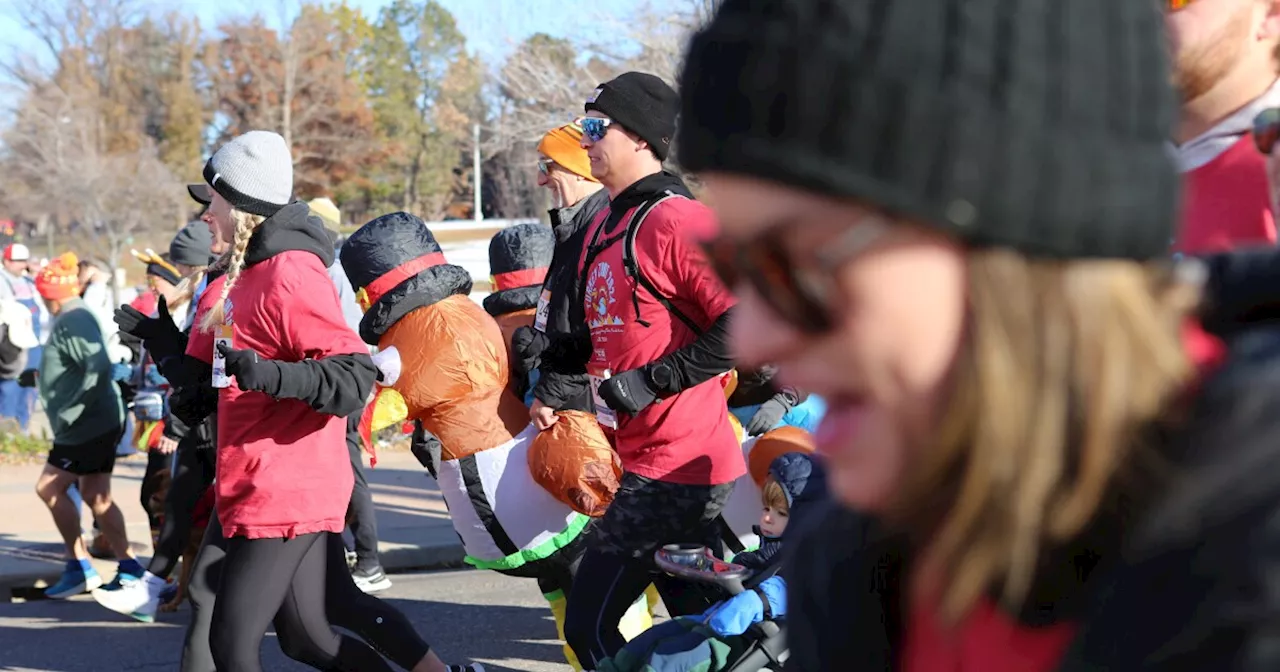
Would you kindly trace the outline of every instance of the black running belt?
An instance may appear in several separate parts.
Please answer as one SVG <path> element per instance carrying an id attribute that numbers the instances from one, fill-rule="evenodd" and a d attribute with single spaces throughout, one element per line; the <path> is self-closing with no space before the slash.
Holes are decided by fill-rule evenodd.
<path id="1" fill-rule="evenodd" d="M 465 488 L 473 508 L 488 533 L 501 552 L 506 556 L 514 555 L 520 550 L 511 540 L 498 520 L 484 492 L 479 474 L 475 454 L 457 460 L 463 480 Z"/>

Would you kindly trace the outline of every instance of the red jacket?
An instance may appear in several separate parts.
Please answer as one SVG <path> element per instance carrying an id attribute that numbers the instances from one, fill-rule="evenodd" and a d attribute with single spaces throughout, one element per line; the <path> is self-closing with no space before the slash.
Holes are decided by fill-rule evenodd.
<path id="1" fill-rule="evenodd" d="M 216 510 L 226 537 L 286 538 L 308 533 L 342 531 L 353 478 L 346 441 L 346 419 L 315 411 L 308 403 L 297 399 L 277 399 L 260 392 L 243 392 L 235 383 L 219 392 Z M 344 321 L 335 289 L 325 268 L 332 259 L 332 248 L 326 239 L 317 240 L 305 221 L 306 205 L 301 204 L 302 221 L 289 221 L 281 215 L 294 214 L 292 205 L 262 225 L 281 227 L 266 236 L 255 235 L 247 265 L 229 293 L 226 322 L 233 326 L 234 348 L 255 350 L 262 358 L 291 362 L 349 354 L 367 355 L 368 349 Z M 221 292 L 222 282 L 212 284 L 199 301 L 197 322 L 188 345 L 188 354 L 211 361 L 216 333 L 199 331 L 199 319 Z"/>

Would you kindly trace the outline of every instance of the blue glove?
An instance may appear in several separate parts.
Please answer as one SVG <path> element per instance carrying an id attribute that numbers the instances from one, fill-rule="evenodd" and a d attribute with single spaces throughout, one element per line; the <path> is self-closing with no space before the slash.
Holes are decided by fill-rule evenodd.
<path id="1" fill-rule="evenodd" d="M 153 365 L 147 367 L 144 378 L 147 386 L 152 387 L 158 387 L 167 384 L 167 380 L 160 374 L 157 367 Z"/>
<path id="2" fill-rule="evenodd" d="M 721 637 L 725 637 L 742 635 L 752 624 L 763 621 L 764 611 L 760 596 L 756 591 L 745 591 L 713 607 L 703 614 L 708 617 L 707 625 Z M 758 586 L 770 603 L 773 618 L 784 616 L 786 611 L 786 582 L 779 576 L 773 576 Z"/>
<path id="3" fill-rule="evenodd" d="M 122 363 L 113 363 L 112 366 L 112 374 L 111 372 L 113 382 L 127 382 L 131 379 L 133 371 L 132 367 L 130 365 Z"/>

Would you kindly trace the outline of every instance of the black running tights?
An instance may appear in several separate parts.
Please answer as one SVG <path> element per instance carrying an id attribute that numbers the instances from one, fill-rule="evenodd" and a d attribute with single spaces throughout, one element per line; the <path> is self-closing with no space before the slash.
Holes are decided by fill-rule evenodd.
<path id="1" fill-rule="evenodd" d="M 215 450 L 211 448 L 201 448 L 195 438 L 185 438 L 180 442 L 176 463 L 176 472 L 172 476 L 169 492 L 165 502 L 163 524 L 148 570 L 157 577 L 168 578 L 187 545 L 190 536 L 193 516 L 196 505 L 214 479 L 215 471 Z"/>
<path id="2" fill-rule="evenodd" d="M 378 654 L 358 640 L 339 634 L 332 629 L 325 615 L 326 553 L 325 533 L 311 533 L 292 538 L 251 539 L 236 537 L 227 539 L 221 588 L 218 593 L 210 630 L 210 645 L 214 661 L 220 672 L 261 672 L 260 647 L 268 627 L 274 624 L 281 648 L 290 657 L 318 669 L 359 672 L 391 669 Z"/>
<path id="3" fill-rule="evenodd" d="M 324 595 L 329 623 L 355 633 L 401 668 L 410 670 L 427 655 L 429 647 L 402 613 L 387 603 L 358 589 L 346 569 L 344 549 L 339 535 L 327 534 L 325 542 L 316 542 L 326 550 L 326 575 Z M 216 668 L 210 650 L 210 630 L 216 594 L 218 590 L 226 540 L 222 538 L 221 528 L 214 516 L 197 560 L 189 588 L 193 611 L 183 652 L 182 672 L 214 672 Z M 346 669 L 341 667 L 325 667 L 312 664 L 309 659 L 293 655 L 295 637 L 291 639 L 276 625 L 282 648 L 287 655 L 319 669 Z M 371 670 L 389 669 L 380 660 Z"/>

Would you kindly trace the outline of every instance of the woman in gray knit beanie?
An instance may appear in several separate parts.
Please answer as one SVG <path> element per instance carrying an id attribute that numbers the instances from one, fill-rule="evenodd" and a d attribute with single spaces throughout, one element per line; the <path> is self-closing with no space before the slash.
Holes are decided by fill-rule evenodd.
<path id="1" fill-rule="evenodd" d="M 271 132 L 253 131 L 237 137 L 219 149 L 207 163 L 203 174 L 213 194 L 205 217 L 215 238 L 232 244 L 224 259 L 227 274 L 203 296 L 185 353 L 204 366 L 197 377 L 213 383 L 218 417 L 216 524 L 225 540 L 226 557 L 208 635 L 213 660 L 219 670 L 260 671 L 259 648 L 267 627 L 274 621 L 282 648 L 289 655 L 321 669 L 390 670 L 381 656 L 359 641 L 333 631 L 326 617 L 326 567 L 331 538 L 344 529 L 347 498 L 333 495 L 352 491 L 353 477 L 346 444 L 345 417 L 361 410 L 377 375 L 366 348 L 345 323 L 326 270 L 335 256 L 324 227 L 310 218 L 307 204 L 292 199 L 292 158 L 283 137 Z"/>
<path id="2" fill-rule="evenodd" d="M 1105 0 L 726 0 L 691 45 L 683 74 L 679 161 L 702 178 L 723 230 L 707 249 L 723 279 L 739 291 L 732 348 L 743 364 L 775 363 L 781 379 L 830 402 L 816 441 L 829 462 L 832 494 L 843 505 L 793 547 L 788 620 L 789 670 L 1279 670 L 1280 475 L 1271 467 L 1279 458 L 1280 406 L 1280 333 L 1237 322 L 1212 338 L 1196 323 L 1204 268 L 1168 260 L 1178 206 L 1178 180 L 1166 150 L 1174 116 L 1161 14 L 1154 3 Z"/>

